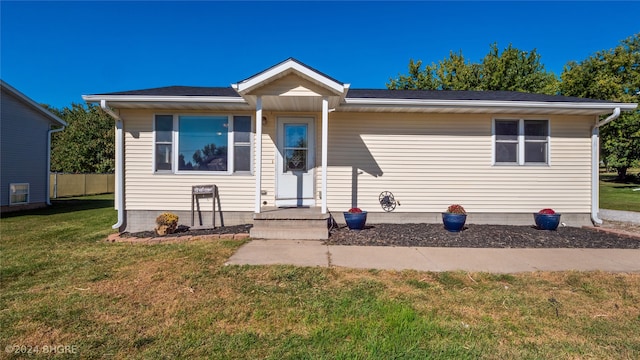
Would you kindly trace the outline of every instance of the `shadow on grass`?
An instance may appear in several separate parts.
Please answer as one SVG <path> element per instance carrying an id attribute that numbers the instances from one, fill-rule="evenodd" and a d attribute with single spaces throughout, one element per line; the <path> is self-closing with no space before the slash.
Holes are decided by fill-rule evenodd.
<path id="1" fill-rule="evenodd" d="M 640 176 L 633 175 L 629 174 L 624 179 L 620 179 L 613 175 L 601 175 L 601 180 L 604 182 L 614 184 L 620 184 L 611 187 L 623 189 L 628 188 L 635 188 L 640 187 Z"/>
<path id="2" fill-rule="evenodd" d="M 0 218 L 9 218 L 28 215 L 43 216 L 95 209 L 108 208 L 113 208 L 114 204 L 113 195 L 102 195 L 83 198 L 72 198 L 51 200 L 52 205 L 43 208 L 5 213 L 0 214 Z"/>

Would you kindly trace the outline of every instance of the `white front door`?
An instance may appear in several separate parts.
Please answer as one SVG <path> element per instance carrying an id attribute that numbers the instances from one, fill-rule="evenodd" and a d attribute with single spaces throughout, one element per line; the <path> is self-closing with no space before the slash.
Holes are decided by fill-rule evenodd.
<path id="1" fill-rule="evenodd" d="M 276 184 L 276 206 L 282 207 L 305 206 L 315 206 L 314 191 L 314 167 L 315 151 L 314 119 L 305 117 L 279 117 L 277 124 Z"/>

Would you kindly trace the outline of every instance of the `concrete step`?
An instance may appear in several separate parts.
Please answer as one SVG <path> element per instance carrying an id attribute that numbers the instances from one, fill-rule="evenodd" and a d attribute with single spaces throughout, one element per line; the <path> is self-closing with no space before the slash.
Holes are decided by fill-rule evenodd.
<path id="1" fill-rule="evenodd" d="M 320 208 L 314 207 L 310 208 L 263 208 L 261 213 L 254 215 L 253 227 L 250 231 L 251 237 L 257 239 L 289 239 L 312 240 L 324 240 L 329 238 L 328 223 L 329 214 L 321 214 Z"/>
<path id="2" fill-rule="evenodd" d="M 250 237 L 256 239 L 288 239 L 311 240 L 328 240 L 329 232 L 325 221 L 325 225 L 321 227 L 317 226 L 295 226 L 291 225 L 285 226 L 278 226 L 274 224 L 269 224 L 269 226 L 256 226 L 256 223 L 250 230 Z"/>
<path id="3" fill-rule="evenodd" d="M 254 227 L 264 228 L 281 227 L 285 228 L 288 227 L 301 228 L 299 227 L 320 228 L 327 228 L 328 223 L 327 219 L 290 219 L 268 220 L 260 220 L 254 219 Z"/>

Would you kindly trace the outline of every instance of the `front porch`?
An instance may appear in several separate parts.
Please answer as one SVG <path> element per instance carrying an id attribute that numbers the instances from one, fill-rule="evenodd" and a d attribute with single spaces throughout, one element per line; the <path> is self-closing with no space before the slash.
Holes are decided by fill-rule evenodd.
<path id="1" fill-rule="evenodd" d="M 349 88 L 349 84 L 341 83 L 293 59 L 289 59 L 281 63 L 232 86 L 255 111 L 255 160 L 254 164 L 255 186 L 255 221 L 264 223 L 252 231 L 252 236 L 267 225 L 275 228 L 274 220 L 292 223 L 286 226 L 300 226 L 305 222 L 319 222 L 327 220 L 327 197 L 328 137 L 329 115 L 344 99 Z M 278 210 L 276 215 L 267 216 L 285 216 L 280 219 L 269 219 L 261 216 L 267 201 L 263 201 L 262 196 L 273 190 L 263 188 L 263 176 L 275 183 L 275 197 L 268 201 L 274 201 L 276 206 L 299 205 L 319 206 L 313 210 L 301 211 L 296 219 L 287 218 L 291 212 Z M 268 149 L 268 144 L 263 144 L 263 125 L 269 123 L 266 112 L 277 113 L 273 119 L 276 124 L 271 135 L 277 152 L 272 156 L 263 157 L 263 152 Z M 320 137 L 315 141 L 316 121 L 319 122 Z M 319 184 L 316 189 L 316 171 L 320 173 Z M 275 174 L 268 168 L 275 164 Z M 322 219 L 314 219 L 316 211 Z M 321 232 L 326 233 L 325 223 Z"/>
<path id="2" fill-rule="evenodd" d="M 294 207 L 288 208 L 266 207 L 262 207 L 259 213 L 254 214 L 254 221 L 253 226 L 250 231 L 251 238 L 258 239 L 289 239 L 312 240 L 327 240 L 329 235 L 328 222 L 330 214 L 322 212 L 321 207 Z"/>

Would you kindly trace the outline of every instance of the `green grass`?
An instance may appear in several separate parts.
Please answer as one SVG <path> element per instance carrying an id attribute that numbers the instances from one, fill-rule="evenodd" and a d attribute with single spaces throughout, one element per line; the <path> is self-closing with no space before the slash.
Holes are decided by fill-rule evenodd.
<path id="1" fill-rule="evenodd" d="M 640 190 L 634 191 L 632 190 L 640 188 L 640 171 L 637 169 L 630 169 L 629 173 L 639 175 L 631 176 L 625 181 L 616 181 L 616 173 L 600 173 L 600 208 L 605 209 L 640 212 Z"/>
<path id="2" fill-rule="evenodd" d="M 507 275 L 455 272 L 442 273 L 378 271 L 277 266 L 224 266 L 225 262 L 243 241 L 204 241 L 139 245 L 104 242 L 116 215 L 108 195 L 57 201 L 52 208 L 2 217 L 1 223 L 0 358 L 20 358 L 27 357 L 2 351 L 15 344 L 26 349 L 53 345 L 72 346 L 75 352 L 64 357 L 86 358 L 345 359 L 511 359 L 578 358 L 623 359 L 640 358 L 640 274 L 619 274 L 571 272 Z"/>

